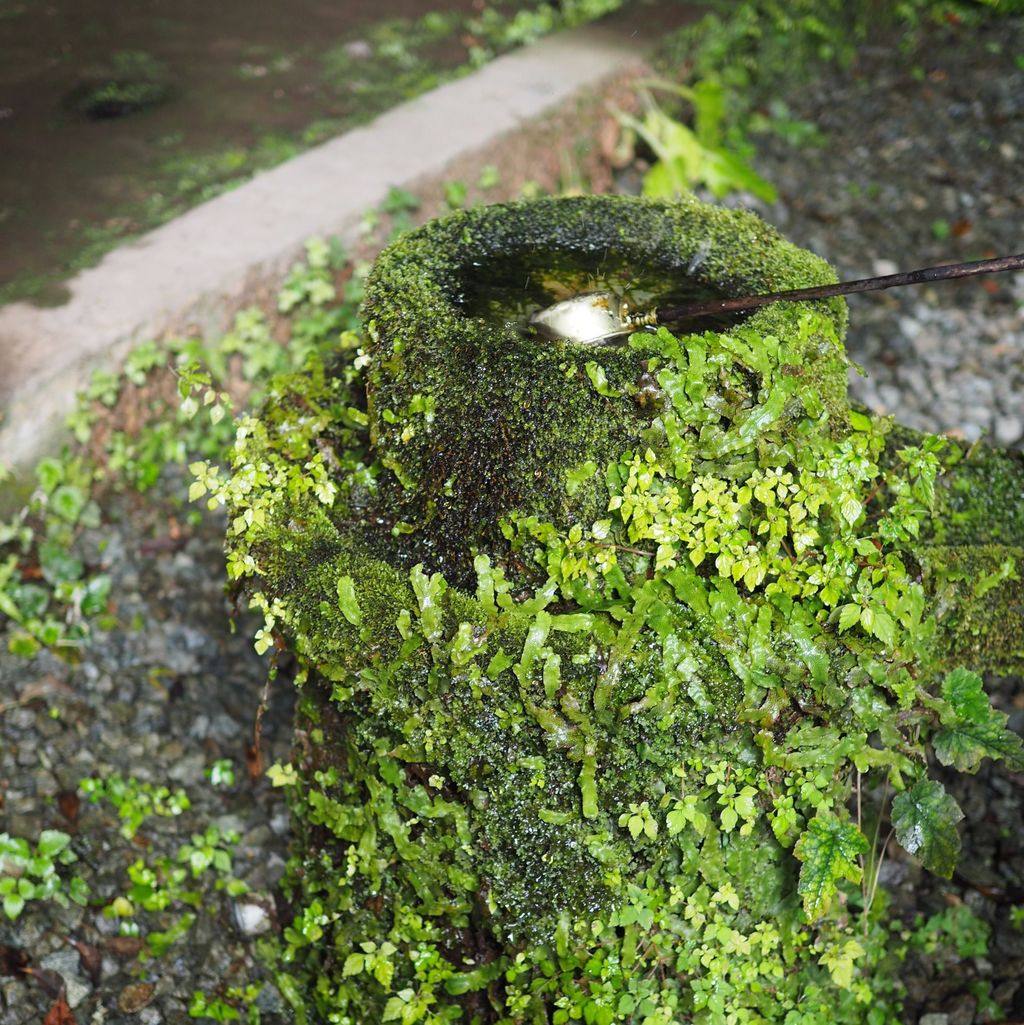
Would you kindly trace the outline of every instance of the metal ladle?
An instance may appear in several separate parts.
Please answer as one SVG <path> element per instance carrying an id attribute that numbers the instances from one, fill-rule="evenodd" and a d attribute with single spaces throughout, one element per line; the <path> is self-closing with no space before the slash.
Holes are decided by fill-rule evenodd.
<path id="1" fill-rule="evenodd" d="M 675 323 L 698 317 L 752 309 L 779 301 L 811 300 L 927 282 L 1024 269 L 1024 254 L 925 268 L 919 270 L 832 284 L 736 298 L 712 300 L 694 304 L 630 313 L 626 304 L 608 291 L 590 292 L 559 302 L 532 315 L 528 323 L 547 339 L 596 347 L 643 328 Z"/>

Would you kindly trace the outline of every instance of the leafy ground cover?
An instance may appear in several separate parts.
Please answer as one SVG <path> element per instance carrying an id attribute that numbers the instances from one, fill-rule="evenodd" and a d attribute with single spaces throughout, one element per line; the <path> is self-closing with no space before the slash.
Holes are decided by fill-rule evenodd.
<path id="1" fill-rule="evenodd" d="M 272 935 L 289 913 L 272 895 L 284 863 L 286 825 L 276 784 L 289 785 L 288 688 L 274 683 L 261 730 L 269 782 L 263 781 L 252 741 L 252 709 L 263 689 L 266 670 L 246 640 L 256 623 L 229 634 L 219 569 L 223 522 L 200 517 L 185 499 L 190 483 L 176 465 L 215 456 L 230 434 L 224 394 L 240 395 L 271 371 L 295 365 L 272 341 L 289 334 L 306 352 L 352 327 L 362 273 L 325 244 L 314 244 L 307 264 L 287 281 L 277 314 L 247 313 L 220 347 L 191 341 L 144 349 L 121 374 L 98 377 L 73 424 L 81 447 L 42 465 L 28 512 L 9 526 L 6 537 L 7 650 L 1 655 L 5 854 L 17 869 L 2 935 L 3 1022 L 70 1021 L 57 996 L 62 978 L 71 1015 L 81 1021 L 102 1003 L 109 1021 L 282 1020 L 280 1003 L 253 958 L 253 934 Z M 928 883 L 913 860 L 890 855 L 878 876 L 908 934 L 906 1021 L 931 1013 L 930 1025 L 1017 1019 L 1024 952 L 1021 915 L 1020 776 L 983 768 L 976 785 L 943 780 L 966 812 L 961 876 L 950 883 Z M 866 246 L 902 264 L 918 256 L 915 238 L 893 241 L 884 219 L 871 217 L 898 155 L 873 167 L 871 180 L 851 179 L 830 206 L 800 205 L 808 195 L 830 196 L 829 175 L 850 174 L 780 136 L 780 144 L 761 142 L 755 168 L 778 188 L 790 231 L 799 239 L 833 239 L 829 257 L 856 266 Z M 995 58 L 1012 77 L 1019 30 L 1011 21 L 992 33 L 926 29 L 918 103 L 946 112 L 959 101 L 934 73 L 952 67 L 967 94 L 987 87 Z M 1000 325 L 990 348 L 1020 341 L 1020 299 L 1011 283 L 991 293 L 957 296 L 955 323 L 984 339 Z M 937 294 L 918 304 L 855 310 L 851 342 L 870 358 L 889 349 L 871 340 L 898 316 L 930 328 L 946 301 Z M 828 126 L 834 151 L 853 148 L 872 122 L 817 109 L 804 89 L 786 95 L 789 122 Z M 891 83 L 871 89 L 878 72 L 918 82 L 898 42 L 863 59 L 860 102 L 882 102 Z M 901 362 L 874 366 L 896 388 L 899 408 L 935 425 L 933 402 L 897 373 L 918 358 L 906 332 Z M 953 380 L 979 377 L 1008 357 L 982 347 L 943 373 Z M 1011 205 L 1001 221 L 978 219 L 970 245 L 994 245 L 1020 218 Z M 988 680 L 997 704 L 1021 726 L 1019 687 L 1015 681 Z M 889 130 L 927 139 L 943 121 L 903 111 Z M 1011 91 L 994 145 L 1024 145 Z M 1012 165 L 993 165 L 985 187 L 995 200 L 1013 193 Z M 187 405 L 179 421 L 180 385 L 212 414 L 198 430 Z M 953 165 L 937 185 L 970 192 L 969 165 Z M 622 827 L 639 840 L 650 828 L 641 801 Z M 848 74 L 820 72 L 838 96 Z M 960 130 L 969 135 L 978 115 L 963 115 Z M 157 384 L 153 372 L 169 365 L 177 369 Z M 407 213 L 409 198 L 395 197 L 395 210 Z M 635 163 L 621 173 L 623 182 L 635 181 Z M 869 329 L 858 333 L 858 316 L 871 317 Z M 209 370 L 187 369 L 199 357 Z"/>

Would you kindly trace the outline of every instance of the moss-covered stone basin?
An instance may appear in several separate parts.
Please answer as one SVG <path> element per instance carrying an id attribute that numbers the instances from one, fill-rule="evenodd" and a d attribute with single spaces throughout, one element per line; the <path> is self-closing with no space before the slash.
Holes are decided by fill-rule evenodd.
<path id="1" fill-rule="evenodd" d="M 665 330 L 636 332 L 625 344 L 591 347 L 541 338 L 523 326 L 531 308 L 597 282 L 651 297 L 768 291 L 835 280 L 829 267 L 749 214 L 702 205 L 595 196 L 462 211 L 403 236 L 379 257 L 366 285 L 365 337 L 346 336 L 335 358 L 278 383 L 260 416 L 241 422 L 232 478 L 219 491 L 231 508 L 228 567 L 266 616 L 257 645 L 290 646 L 300 659 L 302 698 L 294 763 L 278 780 L 292 787 L 297 839 L 289 883 L 295 918 L 285 933 L 280 983 L 300 1020 L 506 1023 L 851 1022 L 896 1020 L 896 961 L 873 889 L 871 837 L 877 816 L 892 816 L 897 838 L 938 872 L 953 869 L 956 808 L 927 772 L 927 757 L 970 770 L 986 756 L 1019 760 L 1019 746 L 969 670 L 1024 664 L 1018 565 L 1024 555 L 1023 464 L 1018 457 L 906 432 L 846 405 L 843 303 L 776 304 L 743 321 L 675 336 Z M 896 800 L 872 804 L 885 779 Z M 1008 496 L 1010 511 L 993 508 L 992 489 Z"/>
<path id="2" fill-rule="evenodd" d="M 426 525 L 431 543 L 457 575 L 466 571 L 471 547 L 493 543 L 501 515 L 527 504 L 540 515 L 593 519 L 606 502 L 600 480 L 585 483 L 568 503 L 564 491 L 567 473 L 592 459 L 602 466 L 634 444 L 656 415 L 656 400 L 643 391 L 646 354 L 624 345 L 593 348 L 551 342 L 523 329 L 528 313 L 574 293 L 606 285 L 625 290 L 639 302 L 747 294 L 836 280 L 826 263 L 797 248 L 753 216 L 684 200 L 675 204 L 640 203 L 624 197 L 587 197 L 469 210 L 412 232 L 380 256 L 368 281 L 365 311 L 371 340 L 368 391 L 371 436 L 383 462 L 408 486 L 401 502 L 402 515 L 411 524 Z M 845 398 L 846 364 L 840 347 L 815 335 L 799 340 L 823 403 L 837 409 Z M 757 312 L 746 323 L 750 330 L 795 340 L 810 304 L 780 304 Z M 626 400 L 615 402 L 588 385 L 588 366 L 609 380 Z M 845 329 L 844 303 L 819 304 L 840 340 Z"/>

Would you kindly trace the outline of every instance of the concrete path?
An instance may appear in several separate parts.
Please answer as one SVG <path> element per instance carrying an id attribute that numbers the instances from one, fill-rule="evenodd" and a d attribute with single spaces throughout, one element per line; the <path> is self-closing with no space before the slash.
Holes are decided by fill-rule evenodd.
<path id="1" fill-rule="evenodd" d="M 115 367 L 134 344 L 193 323 L 211 331 L 223 329 L 240 296 L 278 280 L 312 234 L 352 238 L 364 213 L 381 204 L 392 186 L 414 187 L 431 178 L 438 182 L 474 156 L 483 162 L 500 142 L 582 93 L 599 94 L 607 82 L 643 72 L 652 40 L 621 21 L 563 32 L 496 60 L 469 76 L 440 87 L 385 114 L 366 127 L 353 130 L 267 172 L 107 255 L 100 264 L 79 274 L 69 283 L 73 297 L 64 306 L 42 309 L 20 302 L 0 308 L 0 464 L 21 469 L 56 443 L 63 420 L 95 367 Z M 694 16 L 693 8 L 679 7 L 675 19 L 680 24 Z"/>

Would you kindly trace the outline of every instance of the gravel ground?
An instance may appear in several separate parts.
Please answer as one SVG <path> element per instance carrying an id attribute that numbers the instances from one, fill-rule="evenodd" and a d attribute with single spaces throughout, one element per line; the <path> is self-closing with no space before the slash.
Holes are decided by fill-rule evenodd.
<path id="1" fill-rule="evenodd" d="M 114 523 L 81 538 L 81 551 L 108 567 L 119 626 L 98 634 L 74 667 L 45 653 L 28 662 L 7 654 L 6 637 L 0 637 L 0 726 L 0 831 L 31 838 L 48 828 L 73 833 L 94 906 L 63 911 L 50 902 L 30 903 L 17 922 L 0 925 L 0 967 L 12 947 L 28 953 L 32 967 L 63 975 L 68 1003 L 78 1023 L 184 1023 L 195 990 L 212 995 L 261 979 L 252 937 L 276 922 L 273 892 L 287 857 L 288 816 L 279 792 L 248 775 L 255 714 L 266 679 L 266 665 L 251 650 L 252 625 L 243 620 L 232 635 L 223 583 L 223 522 L 211 514 L 197 530 L 182 528 L 166 513 L 184 487 L 180 476 L 154 498 L 112 501 L 105 510 Z M 234 851 L 233 872 L 252 892 L 233 899 L 215 889 L 208 874 L 200 880 L 201 906 L 189 935 L 156 961 L 145 961 L 132 937 L 120 937 L 118 920 L 103 916 L 101 908 L 130 887 L 126 869 L 138 858 L 173 857 L 183 844 L 212 825 L 241 834 Z M 177 817 L 148 817 L 131 842 L 120 835 L 120 821 L 108 802 L 90 803 L 77 791 L 81 779 L 115 774 L 185 790 L 193 806 Z M 53 1003 L 54 979 L 44 973 L 3 977 L 0 972 L 0 1025 L 38 1023 Z M 274 689 L 262 730 L 264 762 L 288 758 L 291 694 L 285 684 Z M 282 1023 L 279 994 L 268 984 L 258 996 L 264 1023 Z M 177 903 L 162 914 L 141 914 L 143 929 L 167 929 L 189 909 Z M 214 787 L 206 773 L 221 758 L 234 763 L 235 786 Z M 100 957 L 90 976 L 89 957 Z"/>
<path id="2" fill-rule="evenodd" d="M 32 973 L 0 974 L 0 1025 L 38 1023 L 53 1003 L 54 971 L 62 978 L 77 1023 L 181 1023 L 195 989 L 213 994 L 258 981 L 263 1022 L 284 1022 L 276 989 L 261 980 L 252 934 L 280 924 L 273 893 L 287 854 L 287 815 L 278 794 L 248 772 L 254 715 L 266 677 L 266 664 L 252 653 L 245 621 L 231 634 L 222 583 L 221 524 L 210 516 L 197 528 L 181 528 L 172 517 L 180 482 L 144 502 L 119 498 L 106 509 L 113 524 L 82 539 L 111 572 L 118 625 L 101 634 L 73 666 L 43 654 L 28 662 L 6 654 L 6 637 L 0 638 L 0 831 L 30 837 L 49 827 L 73 833 L 95 901 L 89 908 L 62 911 L 51 903 L 30 904 L 17 922 L 0 924 L 0 971 L 10 969 L 15 947 L 28 953 Z M 785 97 L 793 116 L 811 121 L 829 137 L 826 146 L 796 148 L 773 136 L 759 139 L 758 169 L 779 187 L 780 202 L 763 213 L 794 240 L 822 254 L 847 278 L 1017 251 L 1024 233 L 1020 164 L 1024 149 L 1024 71 L 1014 61 L 1024 50 L 1024 21 L 1018 18 L 986 31 L 933 36 L 919 57 L 876 44 L 847 72 L 830 72 Z M 851 380 L 854 397 L 913 426 L 1019 446 L 1024 430 L 1024 274 L 988 280 L 904 290 L 851 299 L 850 354 L 870 375 Z M 947 780 L 965 811 L 963 875 L 948 883 L 923 874 L 910 859 L 891 858 L 884 876 L 898 915 L 907 920 L 964 902 L 993 929 L 987 953 L 939 960 L 914 956 L 906 962 L 907 1023 L 961 1025 L 996 1020 L 995 1005 L 1010 1022 L 1024 1020 L 1024 931 L 1009 924 L 1010 908 L 1024 903 L 1024 778 L 989 767 L 976 777 Z M 127 890 L 127 867 L 137 858 L 171 854 L 212 823 L 242 834 L 234 852 L 234 874 L 249 885 L 252 895 L 232 898 L 204 883 L 196 925 L 163 957 L 148 961 L 100 908 Z M 90 804 L 74 793 L 81 778 L 115 773 L 186 789 L 193 806 L 178 817 L 149 817 L 129 842 L 108 804 Z M 265 763 L 287 757 L 290 694 L 283 681 L 274 688 L 262 732 Z M 999 704 L 1024 728 L 1024 693 L 1016 680 L 991 681 Z M 206 771 L 225 757 L 235 766 L 235 786 L 211 786 Z M 181 907 L 145 918 L 149 927 L 166 928 L 181 916 Z"/>
<path id="3" fill-rule="evenodd" d="M 1005 19 L 990 29 L 933 33 L 916 56 L 904 56 L 897 44 L 868 46 L 852 70 L 828 74 L 785 98 L 793 117 L 812 122 L 829 139 L 824 146 L 796 148 L 773 136 L 759 140 L 758 169 L 779 188 L 780 203 L 764 213 L 791 238 L 832 262 L 843 280 L 1021 251 L 1024 234 L 1024 193 L 1021 176 L 1024 138 L 1024 19 Z M 851 325 L 846 346 L 868 377 L 851 376 L 852 396 L 879 412 L 894 414 L 914 428 L 956 433 L 971 442 L 982 436 L 1002 446 L 1020 445 L 1024 429 L 1024 272 L 900 289 L 849 298 Z"/>

